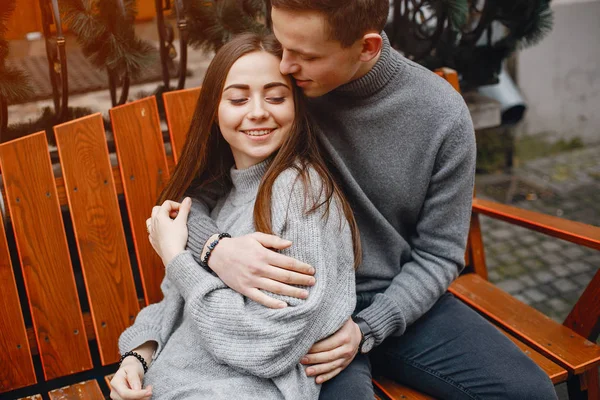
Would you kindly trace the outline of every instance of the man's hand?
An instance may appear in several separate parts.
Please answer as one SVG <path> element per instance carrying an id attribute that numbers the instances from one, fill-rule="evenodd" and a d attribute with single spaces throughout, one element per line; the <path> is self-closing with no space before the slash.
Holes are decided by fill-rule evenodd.
<path id="1" fill-rule="evenodd" d="M 307 355 L 300 362 L 305 365 L 310 365 L 306 370 L 307 376 L 316 376 L 316 382 L 319 384 L 331 379 L 337 375 L 349 365 L 357 354 L 362 335 L 358 325 L 350 318 L 338 331 L 331 336 L 314 344 Z"/>
<path id="2" fill-rule="evenodd" d="M 270 249 L 281 250 L 291 246 L 292 242 L 280 238 L 276 236 L 257 232 L 243 236 L 232 238 L 223 238 L 211 253 L 208 263 L 210 267 L 228 287 L 249 298 L 267 307 L 274 308 L 286 308 L 287 303 L 273 298 L 263 293 L 260 289 L 278 294 L 301 299 L 308 298 L 308 291 L 291 285 L 310 286 L 315 284 L 314 268 L 307 264 L 290 257 L 278 253 Z"/>

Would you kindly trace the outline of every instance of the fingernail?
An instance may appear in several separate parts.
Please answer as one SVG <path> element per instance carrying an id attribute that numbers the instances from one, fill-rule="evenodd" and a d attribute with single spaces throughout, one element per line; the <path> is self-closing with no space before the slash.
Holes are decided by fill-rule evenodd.
<path id="1" fill-rule="evenodd" d="M 281 303 L 279 303 L 278 306 L 280 308 L 286 308 L 288 306 L 287 303 L 283 302 Z"/>
<path id="2" fill-rule="evenodd" d="M 308 271 L 309 271 L 310 274 L 314 274 L 315 273 L 315 269 L 312 267 L 310 267 Z"/>
<path id="3" fill-rule="evenodd" d="M 302 292 L 302 298 L 307 298 L 309 295 L 308 291 L 304 290 Z"/>
<path id="4" fill-rule="evenodd" d="M 314 371 L 314 369 L 310 368 L 309 367 L 306 371 L 307 376 L 308 375 L 312 375 Z"/>
<path id="5" fill-rule="evenodd" d="M 308 362 L 308 358 L 307 357 L 303 357 L 301 360 L 302 363 L 306 363 Z"/>
<path id="6" fill-rule="evenodd" d="M 316 379 L 317 384 L 318 383 L 319 384 L 323 382 L 323 378 L 319 377 Z"/>
<path id="7" fill-rule="evenodd" d="M 315 278 L 311 278 L 309 281 L 310 286 L 311 285 L 314 285 L 316 282 Z"/>

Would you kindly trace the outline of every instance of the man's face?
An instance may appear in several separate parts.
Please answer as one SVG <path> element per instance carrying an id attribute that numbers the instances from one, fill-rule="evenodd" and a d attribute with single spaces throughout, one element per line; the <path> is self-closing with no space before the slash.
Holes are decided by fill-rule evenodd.
<path id="1" fill-rule="evenodd" d="M 273 32 L 283 47 L 283 56 L 280 66 L 281 73 L 285 75 L 290 74 L 296 79 L 297 84 L 307 97 L 318 97 L 356 78 L 361 64 L 359 59 L 363 45 L 359 39 L 350 47 L 342 48 L 340 42 L 329 38 L 328 23 L 322 13 L 315 11 L 293 11 L 272 7 Z"/>

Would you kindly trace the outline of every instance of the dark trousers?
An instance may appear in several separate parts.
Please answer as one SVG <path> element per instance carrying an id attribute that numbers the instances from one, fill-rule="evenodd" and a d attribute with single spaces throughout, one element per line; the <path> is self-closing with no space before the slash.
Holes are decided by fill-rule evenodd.
<path id="1" fill-rule="evenodd" d="M 472 399 L 549 400 L 558 399 L 553 384 L 544 372 L 528 357 L 490 323 L 447 292 L 426 314 L 408 328 L 403 336 L 389 337 L 367 356 L 358 355 L 352 363 L 334 379 L 323 384 L 320 400 L 356 399 L 374 399 L 374 394 L 370 376 L 384 376 L 440 399 Z M 365 298 L 359 295 L 357 309 L 365 307 Z"/>

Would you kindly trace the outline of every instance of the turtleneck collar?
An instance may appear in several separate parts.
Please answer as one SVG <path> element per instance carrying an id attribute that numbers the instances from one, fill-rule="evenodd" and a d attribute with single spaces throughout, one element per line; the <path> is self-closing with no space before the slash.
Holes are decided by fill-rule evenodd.
<path id="1" fill-rule="evenodd" d="M 232 189 L 235 194 L 234 197 L 245 198 L 253 198 L 256 194 L 261 181 L 269 166 L 274 156 L 270 156 L 265 160 L 246 169 L 237 169 L 233 166 L 230 171 L 230 175 L 232 182 Z"/>
<path id="2" fill-rule="evenodd" d="M 401 64 L 397 62 L 397 58 L 393 56 L 390 42 L 385 32 L 380 32 L 383 40 L 382 49 L 378 60 L 371 70 L 367 74 L 362 77 L 347 83 L 335 89 L 332 93 L 338 95 L 357 97 L 367 97 L 375 93 L 384 88 L 389 81 L 394 77 Z"/>

